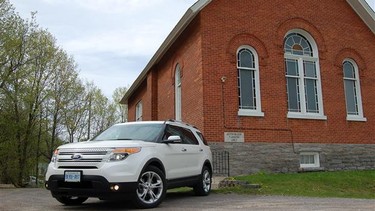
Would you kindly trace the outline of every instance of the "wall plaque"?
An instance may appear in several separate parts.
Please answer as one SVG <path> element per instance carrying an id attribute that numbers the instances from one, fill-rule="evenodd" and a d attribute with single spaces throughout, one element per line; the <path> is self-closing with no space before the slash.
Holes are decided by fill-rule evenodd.
<path id="1" fill-rule="evenodd" d="M 224 132 L 224 141 L 227 142 L 231 142 L 235 143 L 244 142 L 244 133 L 242 132 Z"/>

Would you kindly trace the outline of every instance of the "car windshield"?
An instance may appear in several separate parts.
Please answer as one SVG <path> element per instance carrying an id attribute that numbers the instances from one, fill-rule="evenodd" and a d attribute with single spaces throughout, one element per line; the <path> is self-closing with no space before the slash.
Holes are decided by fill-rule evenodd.
<path id="1" fill-rule="evenodd" d="M 138 140 L 150 142 L 156 142 L 157 139 L 159 135 L 160 135 L 163 128 L 163 124 L 121 124 L 119 125 L 115 125 L 111 127 L 104 131 L 93 139 L 92 140 L 92 141 L 115 140 Z"/>

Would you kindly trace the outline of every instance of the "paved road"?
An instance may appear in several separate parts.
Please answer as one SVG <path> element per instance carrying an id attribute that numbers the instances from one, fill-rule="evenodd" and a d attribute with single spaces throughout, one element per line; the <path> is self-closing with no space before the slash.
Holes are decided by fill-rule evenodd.
<path id="1" fill-rule="evenodd" d="M 333 210 L 337 211 L 348 210 L 375 210 L 375 200 L 355 199 L 321 198 L 291 197 L 275 196 L 260 196 L 248 195 L 226 194 L 217 194 L 213 193 L 206 197 L 196 197 L 190 192 L 185 192 L 181 193 L 169 193 L 163 203 L 157 208 L 152 210 L 244 210 L 306 210 Z M 101 201 L 97 199 L 90 199 L 80 206 L 70 207 L 64 206 L 52 198 L 49 192 L 44 189 L 0 189 L 0 210 L 13 211 L 35 211 L 46 210 L 50 211 L 57 210 L 112 210 L 130 210 L 134 209 L 129 202 L 115 202 Z"/>

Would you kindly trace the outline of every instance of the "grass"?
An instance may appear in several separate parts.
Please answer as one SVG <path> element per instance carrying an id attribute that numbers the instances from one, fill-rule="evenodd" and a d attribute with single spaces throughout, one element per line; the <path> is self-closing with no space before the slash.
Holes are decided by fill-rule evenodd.
<path id="1" fill-rule="evenodd" d="M 329 172 L 294 173 L 288 174 L 277 174 L 259 173 L 251 175 L 234 177 L 236 178 L 233 179 L 246 181 L 253 184 L 261 184 L 261 189 L 251 189 L 243 188 L 239 186 L 230 188 L 225 188 L 217 190 L 217 192 L 226 193 L 231 192 L 249 194 L 278 195 L 300 196 L 319 197 L 331 197 L 356 198 L 375 199 L 375 170 L 368 171 L 351 171 Z"/>

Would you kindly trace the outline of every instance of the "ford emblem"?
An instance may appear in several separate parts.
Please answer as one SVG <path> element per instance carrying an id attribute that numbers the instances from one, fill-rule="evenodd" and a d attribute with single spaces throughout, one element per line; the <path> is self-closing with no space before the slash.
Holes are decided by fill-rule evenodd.
<path id="1" fill-rule="evenodd" d="M 71 159 L 75 160 L 79 160 L 82 159 L 82 155 L 80 154 L 75 154 L 71 156 Z"/>

